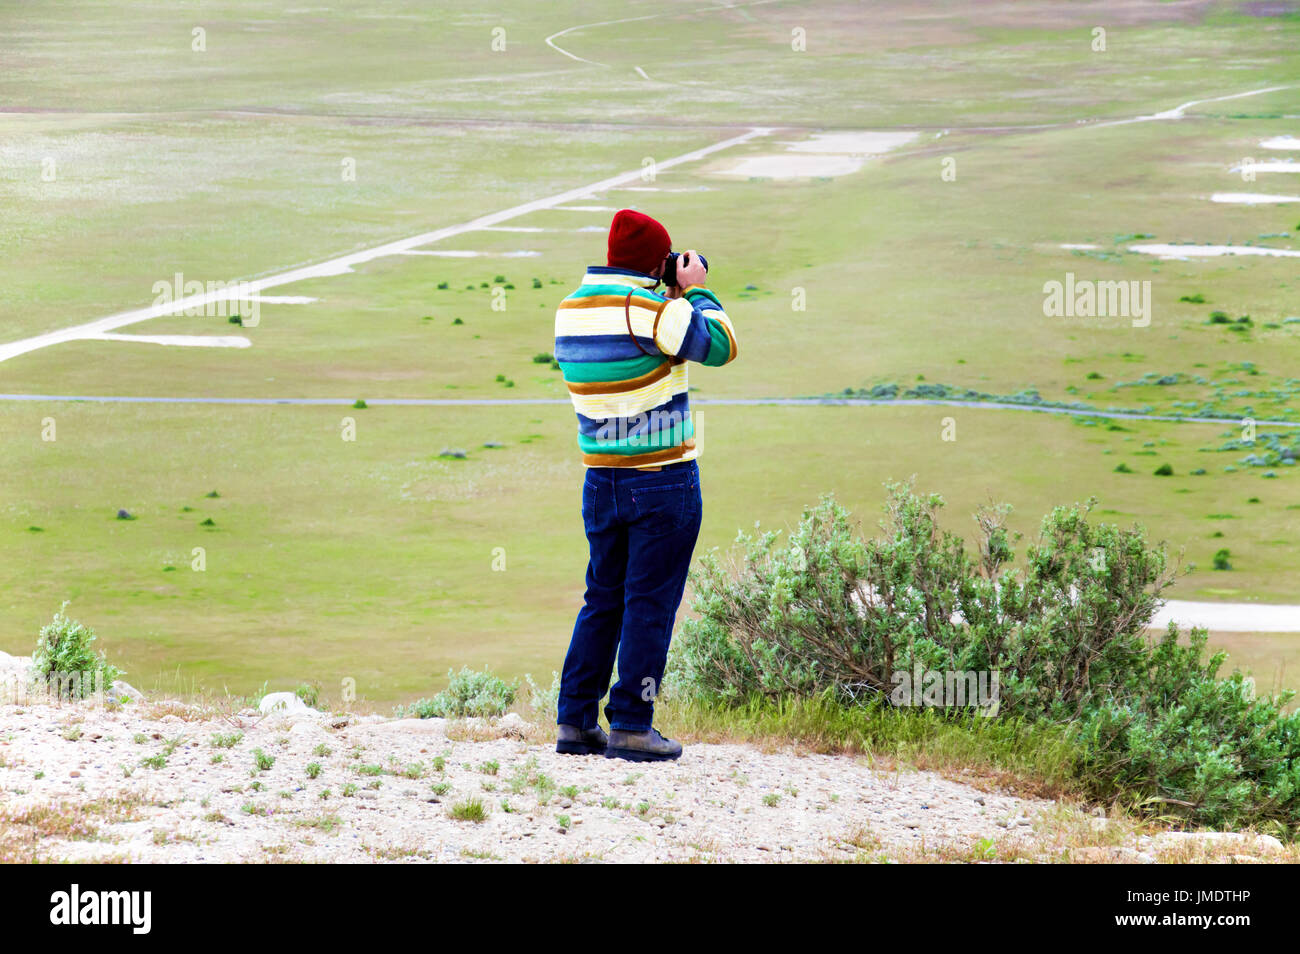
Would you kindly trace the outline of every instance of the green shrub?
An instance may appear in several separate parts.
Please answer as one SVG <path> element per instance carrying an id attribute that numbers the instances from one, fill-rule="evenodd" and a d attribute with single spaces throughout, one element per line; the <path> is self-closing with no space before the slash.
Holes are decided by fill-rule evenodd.
<path id="1" fill-rule="evenodd" d="M 320 690 L 318 685 L 307 683 L 302 683 L 294 691 L 295 695 L 306 705 L 311 708 L 317 708 L 319 704 L 319 698 Z"/>
<path id="2" fill-rule="evenodd" d="M 1172 466 L 1168 463 L 1164 463 L 1157 467 L 1153 474 L 1159 476 L 1172 476 L 1174 473 Z"/>
<path id="3" fill-rule="evenodd" d="M 448 672 L 449 686 L 431 699 L 422 699 L 405 707 L 397 706 L 396 715 L 400 717 L 445 718 L 500 716 L 514 703 L 518 688 L 517 683 L 508 683 L 486 670 L 479 672 L 463 667 L 460 673 Z"/>
<path id="4" fill-rule="evenodd" d="M 1226 548 L 1221 548 L 1214 554 L 1213 561 L 1213 569 L 1226 571 L 1232 569 L 1230 561 L 1230 551 Z"/>
<path id="5" fill-rule="evenodd" d="M 1001 711 L 1008 714 L 1066 716 L 1077 712 L 1094 692 L 1104 692 L 1142 645 L 1145 624 L 1158 604 L 1148 588 L 1168 581 L 1163 551 L 1147 549 L 1143 531 L 1087 522 L 1091 504 L 1057 508 L 1043 520 L 1038 541 L 1028 548 L 1023 572 L 1006 568 L 1014 555 L 1004 521 L 1009 508 L 992 506 L 978 513 L 978 555 L 968 555 L 961 537 L 938 528 L 939 495 L 920 497 L 907 486 L 891 485 L 883 537 L 862 538 L 844 509 L 829 498 L 807 512 L 784 545 L 776 533 L 739 537 L 745 553 L 743 570 L 733 577 L 708 555 L 693 578 L 697 619 L 685 622 L 678 645 L 679 676 L 694 697 L 711 701 L 792 695 L 807 697 L 829 689 L 849 698 L 889 695 L 894 674 L 920 666 L 927 670 L 1001 672 Z"/>
<path id="6" fill-rule="evenodd" d="M 1300 815 L 1300 713 L 1284 714 L 1283 709 L 1294 694 L 1255 698 L 1242 674 L 1217 678 L 1225 653 L 1216 653 L 1203 662 L 1207 636 L 1203 630 L 1193 630 L 1189 645 L 1179 645 L 1174 625 L 1130 675 L 1135 688 L 1121 698 L 1103 699 L 1073 726 L 1074 735 L 1084 743 L 1086 756 L 1077 770 L 1097 798 L 1137 797 L 1139 806 L 1155 814 L 1180 816 L 1201 824 L 1226 827 L 1265 826 L 1284 832 Z"/>
<path id="7" fill-rule="evenodd" d="M 831 497 L 807 511 L 787 538 L 775 532 L 738 536 L 739 556 L 726 564 L 715 554 L 705 555 L 692 576 L 695 618 L 684 623 L 670 659 L 668 689 L 699 705 L 733 707 L 822 699 L 889 711 L 897 674 L 914 670 L 999 673 L 997 719 L 1059 727 L 1073 748 L 1073 770 L 1086 790 L 1101 798 L 1132 794 L 1144 810 L 1218 825 L 1293 820 L 1300 811 L 1300 717 L 1281 714 L 1287 698 L 1252 700 L 1243 695 L 1241 678 L 1217 679 L 1219 659 L 1201 664 L 1206 634 L 1193 630 L 1190 647 L 1178 645 L 1175 626 L 1156 641 L 1145 632 L 1172 577 L 1162 546 L 1149 544 L 1144 530 L 1089 522 L 1093 501 L 1051 511 L 1017 567 L 1004 506 L 978 511 L 976 547 L 969 553 L 962 538 L 938 527 L 939 496 L 918 496 L 907 486 L 891 485 L 881 535 L 867 539 Z M 935 710 L 947 721 L 974 726 L 971 707 Z"/>
<path id="8" fill-rule="evenodd" d="M 122 673 L 118 668 L 108 663 L 103 652 L 97 652 L 91 648 L 97 637 L 93 630 L 67 616 L 65 611 L 69 603 L 65 601 L 50 623 L 41 628 L 32 660 L 32 668 L 35 675 L 68 697 L 85 698 L 100 684 L 107 690 Z"/>

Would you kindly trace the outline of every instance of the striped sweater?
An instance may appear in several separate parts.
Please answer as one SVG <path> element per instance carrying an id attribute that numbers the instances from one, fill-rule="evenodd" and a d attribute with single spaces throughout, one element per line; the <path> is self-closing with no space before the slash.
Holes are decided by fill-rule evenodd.
<path id="1" fill-rule="evenodd" d="M 678 299 L 668 299 L 652 290 L 656 280 L 637 271 L 599 265 L 588 269 L 581 286 L 558 305 L 555 323 L 555 351 L 578 418 L 578 442 L 586 467 L 634 467 L 669 464 L 694 459 L 697 451 L 688 398 L 688 360 L 719 367 L 736 358 L 737 346 L 732 324 L 715 295 L 703 286 L 692 286 Z"/>

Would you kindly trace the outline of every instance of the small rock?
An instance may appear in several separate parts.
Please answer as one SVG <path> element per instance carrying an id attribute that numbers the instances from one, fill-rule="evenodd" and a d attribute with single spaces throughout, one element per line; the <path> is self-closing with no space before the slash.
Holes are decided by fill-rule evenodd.
<path id="1" fill-rule="evenodd" d="M 289 692 L 268 693 L 259 703 L 259 710 L 264 716 L 273 712 L 314 712 L 295 693 Z"/>
<path id="2" fill-rule="evenodd" d="M 32 661 L 30 657 L 18 656 L 13 656 L 7 653 L 0 651 L 0 672 L 7 671 L 24 671 L 30 668 Z"/>
<path id="3" fill-rule="evenodd" d="M 1155 836 L 1155 842 L 1166 847 L 1182 843 L 1208 847 L 1215 844 L 1231 844 L 1245 849 L 1270 852 L 1283 850 L 1283 846 L 1279 839 L 1271 835 L 1248 833 L 1207 831 L 1201 832 L 1183 832 L 1172 831 L 1161 833 Z"/>
<path id="4" fill-rule="evenodd" d="M 508 737 L 522 738 L 527 730 L 533 727 L 517 713 L 511 712 L 500 718 L 496 724 L 498 730 Z"/>

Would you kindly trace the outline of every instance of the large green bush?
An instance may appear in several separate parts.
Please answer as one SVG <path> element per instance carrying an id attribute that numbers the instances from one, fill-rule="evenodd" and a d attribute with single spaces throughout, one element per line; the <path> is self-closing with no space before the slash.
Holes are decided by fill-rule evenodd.
<path id="1" fill-rule="evenodd" d="M 32 660 L 32 668 L 34 676 L 59 694 L 79 698 L 87 697 L 101 685 L 106 691 L 122 673 L 119 669 L 108 663 L 102 651 L 97 652 L 91 647 L 97 638 L 93 630 L 65 614 L 68 603 L 64 602 L 50 623 L 41 628 Z"/>
<path id="2" fill-rule="evenodd" d="M 1173 575 L 1162 547 L 1149 544 L 1144 529 L 1089 522 L 1092 503 L 1057 508 L 1047 515 L 1018 565 L 1003 506 L 979 511 L 975 550 L 937 524 L 942 498 L 915 494 L 909 486 L 891 485 L 881 534 L 866 538 L 831 497 L 807 511 L 792 533 L 740 534 L 738 558 L 706 554 L 693 576 L 695 618 L 684 623 L 670 662 L 670 690 L 712 705 L 835 695 L 844 702 L 889 705 L 897 673 L 914 670 L 999 673 L 998 715 L 1065 725 L 1084 753 L 1076 771 L 1097 796 L 1130 795 L 1155 812 L 1186 815 L 1211 824 L 1269 820 L 1294 822 L 1300 809 L 1300 718 L 1280 711 L 1288 699 L 1249 699 L 1240 676 L 1217 679 L 1221 657 L 1203 661 L 1205 633 L 1193 632 L 1190 646 L 1177 644 L 1177 629 L 1153 640 L 1146 630 Z M 951 719 L 976 717 L 969 708 L 945 710 Z"/>

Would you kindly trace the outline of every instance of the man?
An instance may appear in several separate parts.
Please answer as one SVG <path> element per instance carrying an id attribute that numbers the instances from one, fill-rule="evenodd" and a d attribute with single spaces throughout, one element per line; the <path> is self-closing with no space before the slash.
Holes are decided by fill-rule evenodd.
<path id="1" fill-rule="evenodd" d="M 706 263 L 692 250 L 675 258 L 676 283 L 657 293 L 672 245 L 667 230 L 651 217 L 625 208 L 616 214 L 609 230 L 607 265 L 588 268 L 581 286 L 561 303 L 555 317 L 555 350 L 579 420 L 578 442 L 587 468 L 581 508 L 590 550 L 584 607 L 579 611 L 563 669 L 558 709 L 557 752 L 650 761 L 678 759 L 683 747 L 659 734 L 652 726 L 654 705 L 701 520 L 701 500 L 693 425 L 688 404 L 687 361 L 718 367 L 734 359 L 737 351 L 733 327 L 715 295 L 705 287 Z M 611 730 L 608 737 L 598 724 L 599 703 L 609 685 L 617 652 L 619 680 L 610 690 L 606 713 Z"/>

